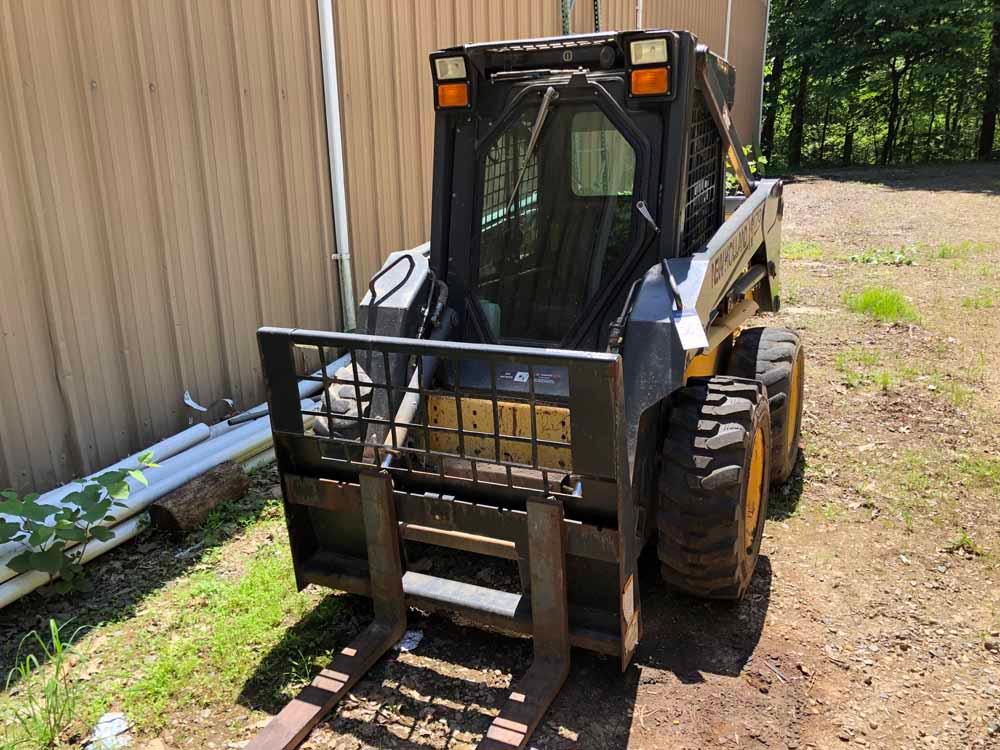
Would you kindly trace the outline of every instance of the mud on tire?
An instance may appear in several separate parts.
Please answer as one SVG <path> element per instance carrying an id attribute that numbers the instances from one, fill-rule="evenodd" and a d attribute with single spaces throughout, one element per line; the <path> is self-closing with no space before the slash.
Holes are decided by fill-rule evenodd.
<path id="1" fill-rule="evenodd" d="M 757 380 L 766 385 L 771 417 L 772 449 L 772 481 L 781 484 L 790 478 L 798 458 L 803 398 L 804 370 L 804 350 L 799 335 L 791 330 L 779 328 L 757 328 L 744 331 L 736 338 L 728 367 L 728 375 Z"/>
<path id="2" fill-rule="evenodd" d="M 757 561 L 765 516 L 770 477 L 771 446 L 768 401 L 764 386 L 758 382 L 726 376 L 693 379 L 675 395 L 663 446 L 659 487 L 658 552 L 663 579 L 669 586 L 703 598 L 738 599 L 744 594 L 750 582 Z"/>

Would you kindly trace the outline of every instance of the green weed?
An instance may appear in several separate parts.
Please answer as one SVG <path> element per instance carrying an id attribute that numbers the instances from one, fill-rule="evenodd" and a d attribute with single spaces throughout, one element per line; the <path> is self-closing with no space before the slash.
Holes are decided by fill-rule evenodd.
<path id="1" fill-rule="evenodd" d="M 907 249 L 893 250 L 885 248 L 872 248 L 850 256 L 848 261 L 868 265 L 905 266 L 913 265 L 914 261 L 912 251 Z"/>
<path id="2" fill-rule="evenodd" d="M 965 241 L 957 243 L 948 243 L 929 248 L 931 256 L 940 259 L 958 259 L 989 250 L 989 246 L 984 243 L 969 241 Z"/>
<path id="3" fill-rule="evenodd" d="M 900 322 L 915 322 L 918 318 L 917 312 L 910 302 L 897 290 L 883 287 L 869 287 L 856 294 L 850 294 L 845 297 L 845 302 L 849 310 L 856 313 L 867 315 L 881 322 L 891 323 Z"/>
<path id="4" fill-rule="evenodd" d="M 5 746 L 11 748 L 29 748 L 33 750 L 46 750 L 60 746 L 62 738 L 75 719 L 82 696 L 80 683 L 74 681 L 70 673 L 69 649 L 79 629 L 66 639 L 62 634 L 64 626 L 59 626 L 55 620 L 50 620 L 48 643 L 36 630 L 27 634 L 20 643 L 15 667 L 8 673 L 5 689 L 8 693 L 16 683 L 20 698 L 12 710 L 11 730 L 4 739 Z M 27 646 L 38 649 L 38 653 L 29 653 L 22 656 L 21 650 Z"/>
<path id="5" fill-rule="evenodd" d="M 958 463 L 958 469 L 963 477 L 969 479 L 972 483 L 982 487 L 1000 487 L 1000 459 L 981 456 L 973 457 L 963 456 Z"/>
<path id="6" fill-rule="evenodd" d="M 996 304 L 996 299 L 1000 292 L 999 290 L 988 288 L 982 288 L 974 296 L 963 298 L 962 303 L 963 308 L 971 310 L 981 310 L 993 308 Z"/>
<path id="7" fill-rule="evenodd" d="M 817 261 L 823 259 L 827 254 L 819 243 L 807 241 L 786 242 L 782 247 L 781 252 L 781 258 L 789 260 L 804 260 Z"/>
<path id="8" fill-rule="evenodd" d="M 842 382 L 848 387 L 855 388 L 868 384 L 872 378 L 866 370 L 879 364 L 880 358 L 879 353 L 859 348 L 854 348 L 838 353 L 835 358 L 835 367 L 842 376 Z"/>
<path id="9" fill-rule="evenodd" d="M 888 391 L 892 387 L 893 379 L 891 373 L 885 370 L 880 370 L 875 376 L 875 384 L 883 391 Z"/>
<path id="10" fill-rule="evenodd" d="M 956 552 L 961 551 L 973 556 L 980 557 L 986 554 L 984 549 L 977 544 L 968 534 L 963 528 L 958 535 L 945 547 L 945 551 L 950 552 Z"/>

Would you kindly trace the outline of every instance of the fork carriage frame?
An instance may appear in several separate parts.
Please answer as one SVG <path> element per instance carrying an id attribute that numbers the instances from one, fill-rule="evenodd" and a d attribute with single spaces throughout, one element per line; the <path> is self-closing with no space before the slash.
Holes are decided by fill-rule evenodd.
<path id="1" fill-rule="evenodd" d="M 376 620 L 271 723 L 250 748 L 293 747 L 404 632 L 407 607 L 456 613 L 480 626 L 533 637 L 535 661 L 487 732 L 483 748 L 523 747 L 568 674 L 570 645 L 617 657 L 624 670 L 640 637 L 640 610 L 636 577 L 637 537 L 627 462 L 621 357 L 615 354 L 494 346 L 268 328 L 258 334 L 297 586 L 317 584 L 373 598 Z M 358 383 L 356 372 L 350 380 L 306 374 L 303 359 L 325 363 L 343 352 L 372 375 L 371 409 L 355 416 L 368 440 L 316 435 L 305 427 L 310 417 L 332 417 L 327 398 L 317 409 L 304 409 L 297 394 L 300 379 L 321 380 L 324 394 L 331 385 Z M 408 540 L 516 561 L 522 592 L 512 593 L 407 570 L 405 544 Z M 424 408 L 408 422 L 397 418 L 398 405 L 410 393 L 425 403 L 431 393 L 456 399 L 457 428 L 432 425 Z M 569 408 L 570 430 L 563 440 L 549 440 L 538 431 L 536 407 L 553 401 Z M 526 403 L 531 417 L 530 435 L 506 433 L 498 416 L 499 403 Z M 475 430 L 461 424 L 462 401 L 491 402 L 494 414 Z M 488 389 L 465 387 L 461 382 L 462 366 L 471 364 L 491 370 Z M 573 471 L 545 465 L 540 445 L 569 449 Z M 500 444 L 517 440 L 531 446 L 531 461 L 522 465 L 505 459 Z M 425 367 L 453 376 L 448 390 L 419 384 Z M 431 449 L 430 433 L 457 433 L 455 451 Z M 565 395 L 539 393 L 540 380 L 566 382 Z M 497 447 L 493 455 L 472 454 L 472 438 Z M 499 382 L 511 366 L 526 377 Z M 392 372 L 406 372 L 406 378 L 393 382 Z M 413 438 L 397 441 L 401 429 Z"/>

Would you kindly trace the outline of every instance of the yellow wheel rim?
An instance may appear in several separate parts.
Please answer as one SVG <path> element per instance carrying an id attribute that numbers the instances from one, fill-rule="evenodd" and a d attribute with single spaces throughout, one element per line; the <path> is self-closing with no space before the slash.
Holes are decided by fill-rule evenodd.
<path id="1" fill-rule="evenodd" d="M 790 455 L 794 447 L 797 432 L 800 394 L 801 390 L 801 372 L 800 359 L 797 357 L 793 365 L 789 392 L 788 409 L 786 416 L 785 439 L 785 454 Z"/>
<path id="2" fill-rule="evenodd" d="M 764 435 L 763 430 L 758 428 L 754 436 L 747 484 L 745 510 L 745 544 L 748 549 L 752 547 L 758 522 L 762 498 L 764 479 L 764 473 L 766 461 Z"/>

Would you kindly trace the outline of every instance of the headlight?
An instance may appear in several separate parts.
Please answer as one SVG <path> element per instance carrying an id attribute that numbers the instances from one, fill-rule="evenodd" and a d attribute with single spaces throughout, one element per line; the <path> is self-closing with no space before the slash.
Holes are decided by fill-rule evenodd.
<path id="1" fill-rule="evenodd" d="M 631 63 L 634 66 L 662 63 L 666 63 L 668 59 L 667 39 L 663 38 L 657 39 L 649 39 L 634 41 L 630 43 Z"/>
<path id="2" fill-rule="evenodd" d="M 435 60 L 435 67 L 438 80 L 447 80 L 466 79 L 467 73 L 465 59 L 462 57 L 451 57 L 447 58 L 439 58 Z"/>

